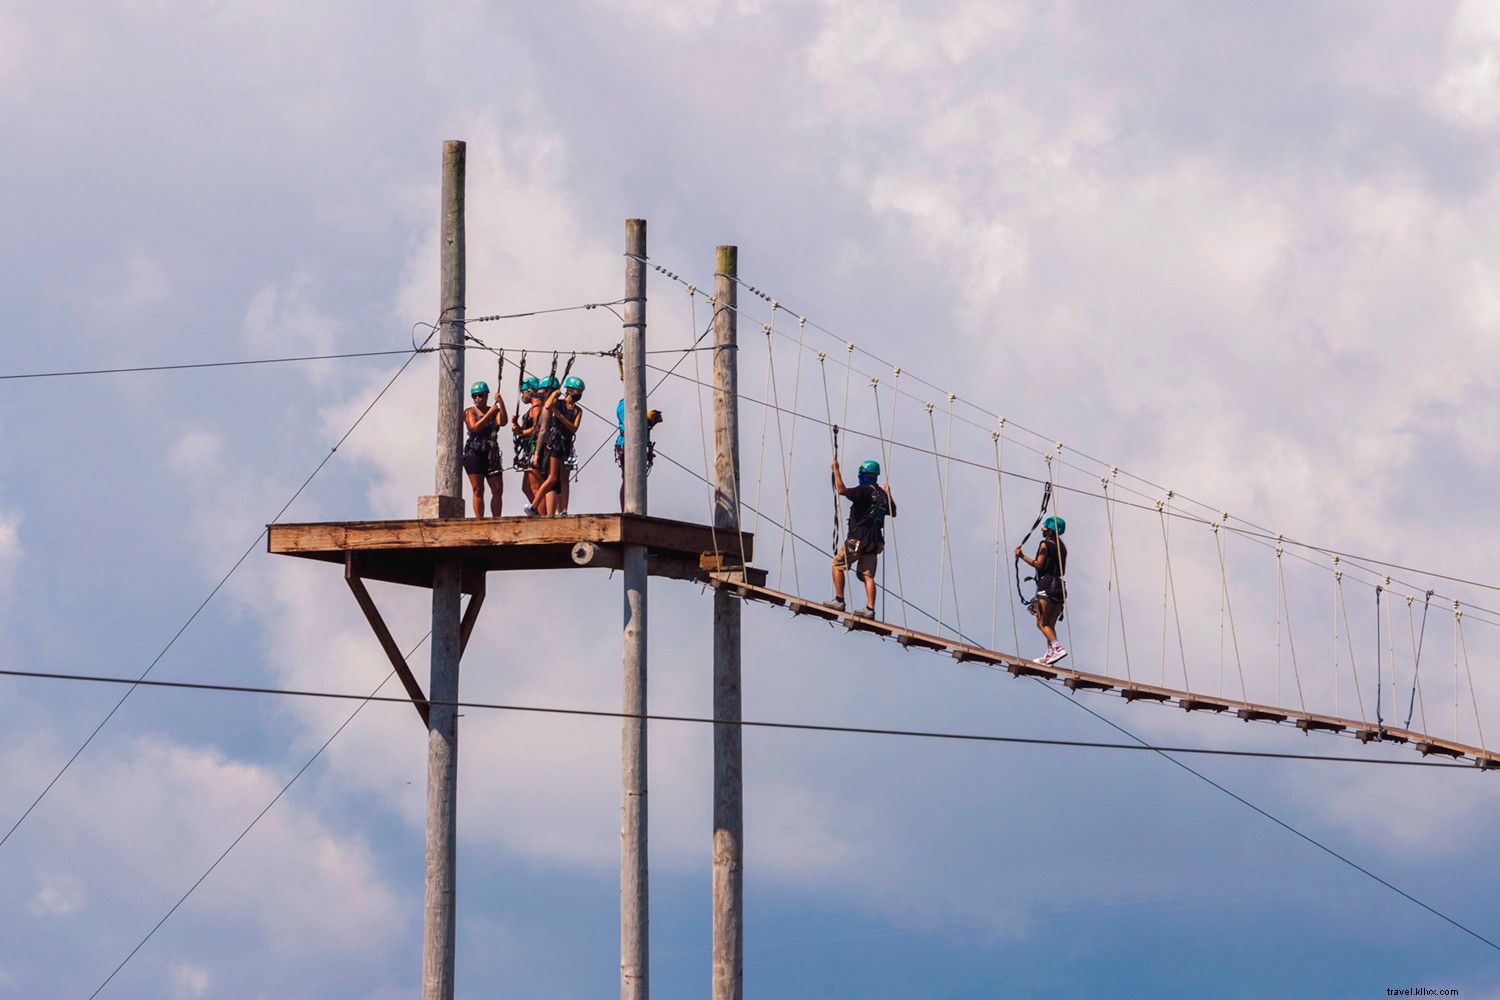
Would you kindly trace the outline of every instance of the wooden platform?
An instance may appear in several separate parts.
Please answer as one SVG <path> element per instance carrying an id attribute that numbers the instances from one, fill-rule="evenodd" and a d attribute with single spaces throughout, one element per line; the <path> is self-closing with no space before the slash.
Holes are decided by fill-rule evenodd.
<path id="1" fill-rule="evenodd" d="M 703 556 L 717 551 L 729 559 L 753 559 L 753 535 L 734 535 L 697 524 L 653 517 L 621 514 L 590 514 L 555 517 L 519 517 L 269 524 L 267 552 L 339 564 L 362 578 L 429 588 L 438 561 L 458 558 L 464 565 L 464 593 L 480 593 L 486 572 L 530 569 L 621 568 L 625 544 L 640 544 L 647 548 L 648 570 L 652 575 L 708 582 L 708 568 L 715 564 Z M 752 580 L 763 580 L 763 572 L 750 571 Z"/>
<path id="2" fill-rule="evenodd" d="M 861 618 L 770 589 L 758 581 L 710 573 L 710 584 L 742 598 L 786 607 L 795 615 L 809 615 L 841 623 L 850 631 L 871 632 L 897 640 L 902 646 L 946 651 L 959 662 L 972 661 L 1003 667 L 1015 677 L 1029 676 L 1059 682 L 1072 689 L 1114 692 L 1128 702 L 1145 701 L 1176 705 L 1186 711 L 1233 712 L 1244 721 L 1291 722 L 1305 732 L 1351 733 L 1362 742 L 1388 742 L 1409 745 L 1425 756 L 1434 754 L 1457 759 L 1470 758 L 1482 769 L 1500 768 L 1500 753 L 1399 728 L 1379 727 L 1367 722 L 1189 692 L 1035 662 L 881 621 Z"/>

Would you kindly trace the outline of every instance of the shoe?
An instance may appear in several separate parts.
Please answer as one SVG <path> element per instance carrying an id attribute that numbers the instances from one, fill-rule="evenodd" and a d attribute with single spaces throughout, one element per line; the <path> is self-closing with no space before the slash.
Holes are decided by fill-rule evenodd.
<path id="1" fill-rule="evenodd" d="M 1068 656 L 1068 652 L 1061 644 L 1057 644 L 1050 649 L 1051 658 L 1050 663 L 1057 663 Z"/>
<path id="2" fill-rule="evenodd" d="M 875 614 L 875 609 L 868 607 L 863 609 L 852 611 L 853 616 L 869 619 L 873 619 Z"/>
<path id="3" fill-rule="evenodd" d="M 1043 656 L 1033 661 L 1041 665 L 1051 665 L 1056 663 L 1064 658 L 1069 654 L 1060 644 L 1051 646 L 1046 651 Z"/>
<path id="4" fill-rule="evenodd" d="M 528 503 L 523 506 L 523 515 L 529 517 L 536 516 L 536 512 L 532 505 Z"/>
<path id="5" fill-rule="evenodd" d="M 845 610 L 845 604 L 843 600 L 839 598 L 835 598 L 822 602 L 822 606 L 837 611 L 841 612 Z"/>

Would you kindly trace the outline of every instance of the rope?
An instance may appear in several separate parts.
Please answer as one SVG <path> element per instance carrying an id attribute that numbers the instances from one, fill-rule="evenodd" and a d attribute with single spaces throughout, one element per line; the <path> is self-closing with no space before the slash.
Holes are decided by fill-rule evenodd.
<path id="1" fill-rule="evenodd" d="M 995 447 L 996 459 L 995 467 L 997 479 L 997 514 L 1000 538 L 1008 539 L 1008 532 L 1005 527 L 1003 496 L 1003 476 L 1000 472 L 1005 423 L 1003 418 L 999 418 L 1000 429 L 992 433 Z M 1019 640 L 1018 618 L 1014 602 L 1008 602 L 1013 629 L 1014 651 L 1019 654 L 1020 645 Z M 1019 592 L 1019 580 L 1016 586 Z M 995 599 L 998 605 L 998 593 Z"/>
<path id="2" fill-rule="evenodd" d="M 1232 601 L 1229 590 L 1227 572 L 1227 538 L 1216 526 L 1215 531 L 1221 569 L 1221 579 L 1223 607 L 1227 613 L 1230 637 L 1236 659 L 1237 669 L 1241 686 L 1242 700 L 1248 700 L 1248 696 L 1232 608 Z M 1222 623 L 1221 626 L 1221 673 L 1220 684 L 1222 697 L 1223 676 L 1222 657 Z M 1228 521 L 1229 516 L 1227 512 L 1222 512 L 1219 524 L 1221 526 Z"/>
<path id="3" fill-rule="evenodd" d="M 1156 502 L 1160 519 L 1163 539 L 1164 557 L 1163 635 L 1162 642 L 1162 684 L 1165 685 L 1165 667 L 1167 636 L 1167 624 L 1168 594 L 1171 599 L 1172 616 L 1175 621 L 1179 646 L 1180 658 L 1185 688 L 1190 688 L 1186 666 L 1185 649 L 1175 589 L 1175 582 L 1170 563 L 1169 530 L 1166 511 L 1174 494 L 1168 489 L 1165 499 Z"/>
<path id="4" fill-rule="evenodd" d="M 1335 648 L 1337 657 L 1337 639 L 1338 621 L 1337 616 L 1341 615 L 1346 642 L 1348 648 L 1352 677 L 1361 721 L 1366 721 L 1366 710 L 1363 702 L 1362 691 L 1359 685 L 1352 635 L 1348 622 L 1347 607 L 1342 588 L 1343 571 L 1338 569 L 1335 573 L 1336 618 L 1335 625 Z M 1337 714 L 1337 688 L 1335 698 L 1335 714 Z"/>
<path id="5" fill-rule="evenodd" d="M 1375 686 L 1376 696 L 1376 722 L 1377 734 L 1383 733 L 1382 701 L 1381 694 L 1381 682 L 1382 674 L 1380 636 L 1381 607 L 1384 585 L 1377 585 L 1375 589 L 1375 638 L 1376 660 Z"/>
<path id="6" fill-rule="evenodd" d="M 883 435 L 878 379 L 872 377 L 870 381 L 874 402 L 877 425 L 877 431 Z M 891 471 L 889 455 L 889 447 L 882 447 L 882 458 L 887 486 L 891 483 Z M 907 617 L 904 596 L 898 598 L 898 602 L 901 606 L 903 627 L 907 627 Z M 891 533 L 893 550 L 895 547 L 894 517 L 887 523 L 887 528 Z M 882 578 L 882 602 L 888 590 Z M 898 568 L 898 585 L 904 593 Z M 882 619 L 885 619 L 885 607 L 882 603 Z M 882 573 L 884 573 L 885 561 L 881 561 Z"/>
<path id="7" fill-rule="evenodd" d="M 790 489 L 789 458 L 783 433 L 781 410 L 779 403 L 779 389 L 774 370 L 774 356 L 772 336 L 774 326 L 768 324 L 764 329 L 767 338 L 768 354 L 768 370 L 773 403 L 776 404 L 776 426 L 784 494 L 783 513 L 783 523 L 787 525 L 789 531 L 792 524 Z M 787 530 L 781 534 L 777 568 L 778 590 L 781 584 L 786 546 Z M 773 325 L 777 306 L 773 302 L 772 321 Z"/>
<path id="8" fill-rule="evenodd" d="M 709 524 L 713 548 L 716 555 L 721 551 L 717 536 L 715 510 L 716 500 L 712 465 L 707 445 L 706 434 L 707 419 L 703 397 L 704 388 L 702 383 L 698 353 L 694 350 L 693 357 L 695 382 L 694 391 L 700 416 L 699 428 L 704 468 L 704 475 L 702 479 L 705 485 L 706 499 L 709 512 Z M 688 291 L 690 302 L 690 336 L 697 332 L 696 316 L 696 288 L 689 284 Z M 693 342 L 694 347 L 701 338 L 700 334 Z"/>
<path id="9" fill-rule="evenodd" d="M 826 375 L 826 354 L 820 351 L 817 356 L 821 373 L 825 399 L 825 409 L 827 416 L 827 426 L 831 428 L 833 461 L 837 462 L 839 457 L 838 444 L 838 425 L 832 422 L 831 409 L 831 402 Z M 834 493 L 832 500 L 833 524 L 831 554 L 836 556 L 840 546 L 840 524 L 838 500 L 838 494 Z"/>
<path id="10" fill-rule="evenodd" d="M 1428 589 L 1424 601 L 1424 611 L 1419 636 L 1414 621 L 1413 602 L 1414 598 L 1410 596 L 1406 598 L 1411 626 L 1414 657 L 1413 676 L 1413 684 L 1404 728 L 1410 728 L 1414 705 L 1419 702 L 1419 678 L 1420 658 L 1425 635 L 1425 625 L 1434 591 Z M 1426 728 L 1425 704 L 1422 704 L 1422 718 L 1424 732 Z"/>
<path id="11" fill-rule="evenodd" d="M 952 462 L 953 408 L 955 396 L 952 392 L 948 393 L 949 414 L 945 452 L 947 457 L 942 483 L 943 495 L 943 509 L 946 515 L 952 480 L 951 468 Z M 962 629 L 956 574 L 956 563 L 945 526 L 945 543 L 948 547 L 948 561 L 949 581 L 952 587 L 954 606 L 955 620 L 959 628 Z"/>
<path id="12" fill-rule="evenodd" d="M 1282 547 L 1278 544 L 1276 551 L 1277 580 L 1279 604 L 1278 613 L 1278 623 L 1285 615 L 1287 643 L 1292 662 L 1296 686 L 1302 711 L 1307 712 L 1295 651 L 1294 637 L 1290 620 L 1289 603 L 1284 582 L 1282 558 Z M 1279 659 L 1280 639 L 1280 630 L 1278 625 L 1278 686 L 1277 690 L 1278 704 L 1280 703 L 1280 663 Z"/>
<path id="13" fill-rule="evenodd" d="M 942 619 L 945 604 L 947 577 L 943 574 L 950 562 L 949 534 L 947 510 L 947 497 L 941 461 L 937 452 L 937 444 L 934 411 L 934 404 L 927 402 L 925 408 L 928 416 L 933 444 L 933 455 L 939 490 L 941 517 L 940 562 L 939 572 L 938 631 L 937 635 L 941 635 Z"/>
<path id="14" fill-rule="evenodd" d="M 799 316 L 799 326 L 798 347 L 794 372 L 794 388 L 792 406 L 791 432 L 787 452 L 789 464 L 795 468 L 795 443 L 798 424 L 797 411 L 799 405 L 800 383 L 800 373 L 802 357 L 803 337 L 806 320 Z M 782 561 L 787 547 L 787 535 L 792 534 L 790 506 L 790 485 L 787 481 L 788 501 L 785 520 L 787 527 L 781 537 L 781 552 L 778 557 L 778 578 L 780 577 Z M 797 548 L 794 544 L 790 546 L 793 565 L 794 581 L 797 592 L 801 594 L 799 566 L 797 556 Z"/>
<path id="15" fill-rule="evenodd" d="M 1064 610 L 1058 615 L 1067 635 L 1067 649 L 1076 649 L 1071 631 L 1072 616 L 1066 612 L 1067 588 L 1066 563 L 1063 551 L 1064 547 L 1059 532 L 1058 545 L 1058 575 L 1064 598 Z M 1054 465 L 1053 456 L 1046 456 L 1049 486 L 1055 487 L 1056 483 L 1054 476 L 1061 474 L 1056 471 L 1061 462 Z M 1063 512 L 1055 490 L 1054 491 L 1053 507 L 1059 519 L 1063 519 Z M 1055 454 L 1060 458 L 1063 448 L 1062 442 L 1054 442 Z"/>
<path id="16" fill-rule="evenodd" d="M 1465 671 L 1467 676 L 1479 744 L 1482 749 L 1487 749 L 1483 733 L 1469 658 L 1467 653 L 1466 642 L 1461 627 L 1462 611 L 1455 609 L 1455 627 L 1458 637 L 1459 647 L 1463 655 Z"/>
<path id="17" fill-rule="evenodd" d="M 892 548 L 898 582 L 898 600 L 901 608 L 903 627 L 907 626 L 907 602 L 904 596 L 904 585 L 898 535 L 893 517 L 890 524 Z M 902 371 L 898 366 L 893 371 L 890 437 L 890 453 L 893 454 L 896 446 L 896 419 L 900 394 L 899 383 Z M 890 483 L 889 465 L 887 471 L 887 484 Z M 877 406 L 877 420 L 880 413 Z"/>
<path id="18" fill-rule="evenodd" d="M 1121 638 L 1127 679 L 1133 679 L 1131 670 L 1126 633 L 1126 619 L 1123 607 L 1123 587 L 1120 581 L 1115 539 L 1115 525 L 1114 504 L 1109 490 L 1117 469 L 1111 469 L 1111 478 L 1101 478 L 1101 489 L 1105 498 L 1105 508 L 1109 539 L 1109 576 L 1107 587 L 1113 595 L 1114 602 L 1119 604 Z M 1111 611 L 1113 606 L 1107 593 L 1106 608 L 1105 662 L 1105 673 L 1107 677 L 1110 651 Z"/>

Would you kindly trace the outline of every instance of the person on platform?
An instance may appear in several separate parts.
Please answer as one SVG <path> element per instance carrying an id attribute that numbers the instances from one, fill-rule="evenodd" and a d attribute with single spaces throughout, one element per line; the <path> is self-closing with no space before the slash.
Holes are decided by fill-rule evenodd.
<path id="1" fill-rule="evenodd" d="M 1035 662 L 1045 665 L 1056 663 L 1069 654 L 1058 640 L 1055 627 L 1062 613 L 1066 595 L 1064 580 L 1068 550 L 1059 537 L 1066 530 L 1066 523 L 1062 517 L 1048 516 L 1042 525 L 1042 536 L 1035 557 L 1027 557 L 1018 546 L 1014 551 L 1016 556 L 1036 570 L 1037 592 L 1029 606 L 1034 615 L 1037 626 L 1047 641 L 1047 650 Z"/>
<path id="2" fill-rule="evenodd" d="M 534 378 L 526 378 L 522 384 L 518 412 L 512 417 L 512 429 L 514 444 L 514 467 L 522 472 L 521 486 L 526 502 L 523 513 L 529 516 L 534 515 L 534 494 L 537 483 L 536 470 L 536 436 L 541 402 L 538 398 L 541 380 Z"/>
<path id="3" fill-rule="evenodd" d="M 567 513 L 564 485 L 572 473 L 567 463 L 573 454 L 575 437 L 583 414 L 580 402 L 585 386 L 583 380 L 575 376 L 569 376 L 558 389 L 551 391 L 541 409 L 538 451 L 538 476 L 542 477 L 536 489 L 534 503 L 539 514 L 554 516 Z"/>
<path id="4" fill-rule="evenodd" d="M 614 451 L 617 465 L 621 470 L 620 507 L 623 512 L 625 506 L 624 459 L 625 429 L 625 402 L 622 398 L 617 405 L 617 434 Z M 652 409 L 647 411 L 647 443 L 646 466 L 648 476 L 654 463 L 655 449 L 651 434 L 655 426 L 663 421 L 663 416 L 659 410 Z"/>
<path id="5" fill-rule="evenodd" d="M 883 524 L 887 516 L 896 517 L 896 507 L 888 486 L 879 486 L 880 464 L 873 460 L 866 460 L 859 465 L 857 485 L 852 488 L 844 487 L 839 462 L 835 459 L 831 466 L 833 488 L 836 494 L 851 502 L 846 539 L 832 561 L 832 578 L 835 597 L 823 605 L 838 611 L 845 610 L 845 594 L 846 574 L 852 570 L 864 581 L 867 606 L 862 610 L 854 610 L 853 615 L 873 619 L 875 610 L 877 561 L 884 548 Z"/>
<path id="6" fill-rule="evenodd" d="M 462 460 L 471 485 L 474 517 L 485 517 L 484 495 L 487 482 L 491 491 L 490 516 L 499 517 L 501 513 L 503 480 L 502 476 L 503 462 L 499 446 L 498 431 L 508 420 L 504 399 L 497 396 L 493 406 L 489 402 L 489 388 L 486 382 L 478 381 L 471 386 L 471 399 L 474 405 L 464 410 L 464 420 L 467 431 Z"/>

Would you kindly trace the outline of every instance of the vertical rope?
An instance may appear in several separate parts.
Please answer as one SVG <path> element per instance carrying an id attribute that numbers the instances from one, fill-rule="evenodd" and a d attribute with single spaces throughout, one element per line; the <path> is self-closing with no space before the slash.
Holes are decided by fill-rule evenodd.
<path id="1" fill-rule="evenodd" d="M 1116 554 L 1115 533 L 1116 499 L 1109 490 L 1118 475 L 1118 467 L 1111 467 L 1109 479 L 1100 478 L 1104 495 L 1110 546 L 1109 560 L 1115 601 L 1119 608 L 1121 639 L 1127 680 L 1133 679 L 1128 648 L 1128 640 L 1126 630 L 1126 618 L 1123 606 L 1123 588 L 1119 574 L 1119 562 Z M 1108 622 L 1107 620 L 1106 639 L 1106 675 L 1108 659 Z"/>
<path id="2" fill-rule="evenodd" d="M 1281 705 L 1282 652 L 1282 634 L 1281 617 L 1283 598 L 1282 563 L 1282 552 L 1281 537 L 1278 533 L 1276 549 L 1276 569 L 1274 610 L 1276 634 L 1276 655 L 1275 700 L 1272 704 Z"/>
<path id="3" fill-rule="evenodd" d="M 854 348 L 852 341 L 846 344 L 847 351 L 845 364 L 846 374 L 844 393 L 843 416 L 841 426 L 848 428 L 848 414 L 850 394 L 850 376 L 852 372 L 852 355 Z M 836 454 L 836 457 L 841 458 L 841 454 Z"/>
<path id="4" fill-rule="evenodd" d="M 800 412 L 800 374 L 806 321 L 805 317 L 798 316 L 799 328 L 794 375 L 794 385 L 790 439 L 788 446 L 788 462 L 795 469 L 795 444 Z M 797 592 L 801 594 L 800 579 L 796 544 L 790 544 L 794 575 L 794 580 Z M 795 540 L 795 533 L 791 529 L 790 511 L 788 509 L 786 522 L 787 530 L 783 535 L 783 546 L 786 546 L 787 535 L 792 535 Z M 791 488 L 788 483 L 788 499 Z"/>
<path id="5" fill-rule="evenodd" d="M 1221 524 L 1217 521 L 1212 521 L 1209 526 L 1214 535 L 1214 544 L 1221 568 L 1220 609 L 1220 616 L 1218 628 L 1219 646 L 1219 696 L 1223 698 L 1223 688 L 1225 661 L 1225 610 L 1227 586 L 1222 545 Z"/>
<path id="6" fill-rule="evenodd" d="M 945 573 L 948 550 L 948 533 L 946 495 L 944 488 L 942 468 L 935 430 L 934 404 L 927 402 L 925 408 L 929 421 L 933 445 L 932 451 L 939 490 L 942 534 L 940 542 L 939 591 L 939 598 L 937 610 L 937 633 L 940 637 L 942 630 L 942 617 L 944 610 L 946 579 Z"/>
<path id="7" fill-rule="evenodd" d="M 953 410 L 956 397 L 952 392 L 947 394 L 949 408 L 948 419 L 945 471 L 943 481 L 943 508 L 946 516 L 952 478 L 952 441 L 954 422 Z M 945 543 L 948 547 L 948 564 L 949 580 L 953 593 L 955 621 L 961 638 L 962 629 L 958 590 L 956 582 L 956 571 L 955 560 L 949 539 L 945 529 Z"/>
<path id="8" fill-rule="evenodd" d="M 1426 593 L 1424 601 L 1424 612 L 1420 635 L 1416 626 L 1413 607 L 1413 597 L 1408 596 L 1407 601 L 1411 639 L 1413 651 L 1413 685 L 1404 728 L 1410 728 L 1414 705 L 1420 708 L 1423 732 L 1428 732 L 1425 710 L 1425 701 L 1420 690 L 1420 658 L 1425 639 L 1425 626 L 1433 592 L 1430 588 Z"/>
<path id="9" fill-rule="evenodd" d="M 1223 598 L 1228 620 L 1229 632 L 1241 687 L 1242 700 L 1248 700 L 1248 694 L 1232 608 L 1232 598 L 1229 590 L 1227 572 L 1227 532 L 1217 532 L 1223 591 Z M 1229 518 L 1228 512 L 1221 512 L 1220 523 L 1226 525 Z"/>
<path id="10" fill-rule="evenodd" d="M 1339 600 L 1341 593 L 1342 570 L 1337 569 L 1339 557 L 1333 555 L 1335 591 L 1333 606 L 1333 673 L 1334 715 L 1338 715 L 1339 701 L 1339 665 L 1340 661 L 1339 632 Z"/>
<path id="11" fill-rule="evenodd" d="M 1397 673 L 1398 663 L 1394 641 L 1394 633 L 1393 624 L 1394 616 L 1388 607 L 1385 615 L 1387 638 L 1387 644 L 1390 662 L 1391 686 L 1391 705 L 1393 714 L 1398 714 L 1399 710 L 1397 698 Z M 1388 575 L 1384 578 L 1386 587 L 1389 594 L 1390 578 Z"/>
<path id="12" fill-rule="evenodd" d="M 1483 749 L 1487 748 L 1483 733 L 1476 693 L 1475 693 L 1470 663 L 1467 652 L 1466 641 L 1461 628 L 1462 610 L 1455 610 L 1456 627 L 1460 648 L 1464 661 L 1465 672 L 1467 676 L 1473 709 L 1479 746 Z"/>
<path id="13" fill-rule="evenodd" d="M 773 345 L 771 327 L 764 326 L 768 356 L 766 385 L 762 398 L 762 424 L 757 461 L 757 469 L 755 503 L 755 516 L 752 533 L 759 538 L 762 503 L 762 488 L 764 477 L 764 452 L 766 443 L 769 419 L 772 409 L 773 387 L 772 380 L 774 369 L 772 362 Z"/>
<path id="14" fill-rule="evenodd" d="M 783 434 L 782 415 L 779 399 L 779 389 L 774 370 L 774 359 L 773 340 L 775 315 L 779 305 L 773 299 L 771 323 L 764 327 L 768 349 L 768 366 L 772 408 L 774 407 L 784 495 L 781 541 L 777 567 L 777 583 L 780 590 L 788 538 L 794 532 L 790 492 L 789 457 Z M 800 579 L 796 579 L 796 589 L 800 594 Z M 792 423 L 795 429 L 795 417 Z"/>
<path id="15" fill-rule="evenodd" d="M 891 542 L 898 581 L 899 599 L 903 627 L 909 627 L 907 621 L 907 602 L 905 595 L 900 556 L 899 538 L 893 517 L 890 524 Z M 890 437 L 891 446 L 890 453 L 893 457 L 895 451 L 897 410 L 898 412 L 900 367 L 893 367 Z M 887 472 L 887 482 L 890 482 L 889 466 Z M 877 396 L 877 418 L 878 416 L 878 394 Z"/>
<path id="16" fill-rule="evenodd" d="M 881 445 L 882 462 L 887 484 L 891 484 L 891 456 L 894 450 L 886 439 L 883 427 L 883 418 L 880 403 L 878 378 L 872 376 L 870 380 L 874 402 L 877 425 L 877 435 Z M 896 538 L 894 517 L 885 525 L 891 536 L 892 550 L 896 549 Z M 903 626 L 906 626 L 906 604 L 903 590 L 898 599 L 902 614 Z M 883 602 L 888 588 L 882 586 L 882 598 Z M 881 618 L 886 620 L 885 607 L 883 603 Z M 883 575 L 887 561 L 882 560 L 881 565 Z M 900 574 L 898 569 L 898 587 L 901 586 Z M 894 406 L 893 408 L 893 427 L 894 425 Z M 896 371 L 899 378 L 899 367 Z"/>
<path id="17" fill-rule="evenodd" d="M 1060 499 L 1060 491 L 1056 489 L 1056 476 L 1060 475 L 1056 468 L 1061 464 L 1060 459 L 1063 448 L 1062 442 L 1054 442 L 1055 455 L 1059 461 L 1054 464 L 1052 455 L 1044 456 L 1048 472 L 1049 492 L 1052 499 L 1053 510 L 1059 518 L 1063 518 Z M 1067 637 L 1067 647 L 1070 651 L 1076 648 L 1071 631 L 1072 616 L 1067 613 L 1066 606 L 1068 586 L 1067 581 L 1066 560 L 1062 558 L 1062 543 L 1059 535 L 1059 575 L 1064 596 L 1065 606 L 1061 617 Z"/>
<path id="18" fill-rule="evenodd" d="M 833 423 L 831 413 L 831 402 L 826 375 L 826 354 L 820 351 L 817 356 L 820 367 L 824 392 L 826 420 L 832 435 L 832 449 L 834 461 L 838 461 L 839 456 L 838 439 L 838 425 Z M 833 523 L 831 554 L 836 556 L 840 547 L 840 526 L 838 494 L 834 493 L 832 497 Z"/>
<path id="19" fill-rule="evenodd" d="M 700 417 L 699 430 L 704 466 L 704 483 L 709 511 L 708 519 L 714 552 L 718 554 L 720 550 L 716 532 L 714 512 L 716 504 L 714 492 L 714 472 L 707 447 L 706 432 L 707 417 L 703 399 L 705 386 L 701 376 L 700 364 L 696 347 L 698 340 L 696 320 L 696 287 L 688 284 L 688 294 L 690 301 L 690 335 L 689 352 L 692 356 L 694 368 L 694 390 Z"/>
<path id="20" fill-rule="evenodd" d="M 1158 500 L 1156 504 L 1161 524 L 1164 548 L 1164 580 L 1162 658 L 1162 683 L 1165 687 L 1165 667 L 1168 615 L 1168 596 L 1170 592 L 1172 616 L 1175 621 L 1179 647 L 1180 659 L 1185 689 L 1190 688 L 1186 666 L 1185 647 L 1175 591 L 1175 582 L 1170 563 L 1169 534 L 1168 520 L 1166 512 L 1174 495 L 1173 491 L 1168 490 L 1164 500 Z"/>
<path id="21" fill-rule="evenodd" d="M 1290 619 L 1289 600 L 1284 582 L 1282 554 L 1282 536 L 1278 534 L 1276 551 L 1277 563 L 1277 580 L 1281 603 L 1281 612 L 1286 624 L 1286 633 L 1288 649 L 1292 662 L 1294 677 L 1299 698 L 1299 704 L 1303 712 L 1307 711 L 1304 693 L 1300 680 L 1300 671 L 1295 652 L 1294 632 Z M 1278 688 L 1278 705 L 1279 703 L 1279 686 Z"/>
<path id="22" fill-rule="evenodd" d="M 1454 740 L 1458 741 L 1460 737 L 1459 722 L 1459 693 L 1458 648 L 1459 622 L 1461 615 L 1458 599 L 1452 600 L 1454 614 L 1453 633 L 1453 698 Z"/>
<path id="23" fill-rule="evenodd" d="M 1375 631 L 1376 666 L 1375 679 L 1377 734 L 1383 730 L 1382 699 L 1381 677 L 1382 673 L 1380 635 L 1381 607 L 1385 584 L 1376 585 L 1375 594 L 1376 606 Z M 1388 575 L 1384 582 L 1389 583 Z"/>
<path id="24" fill-rule="evenodd" d="M 1345 638 L 1348 649 L 1351 669 L 1351 674 L 1361 721 L 1367 721 L 1366 711 L 1358 679 L 1357 666 L 1353 644 L 1352 631 L 1349 626 L 1347 611 L 1347 607 L 1342 588 L 1342 570 L 1335 574 L 1337 606 L 1338 612 L 1342 615 Z"/>
<path id="25" fill-rule="evenodd" d="M 1005 422 L 1005 417 L 999 417 L 999 430 L 994 435 L 997 481 L 997 509 L 999 513 L 1000 537 L 1006 539 L 1008 545 L 1008 532 L 1005 526 L 1003 498 L 1003 478 L 1002 453 Z M 1010 559 L 1006 559 L 1007 586 L 1006 591 L 1013 631 L 1014 650 L 1018 656 L 1020 650 L 1018 620 L 1015 603 L 1009 596 L 1012 582 L 1010 576 L 1014 562 Z"/>

